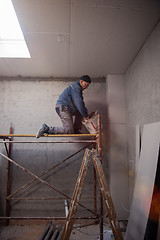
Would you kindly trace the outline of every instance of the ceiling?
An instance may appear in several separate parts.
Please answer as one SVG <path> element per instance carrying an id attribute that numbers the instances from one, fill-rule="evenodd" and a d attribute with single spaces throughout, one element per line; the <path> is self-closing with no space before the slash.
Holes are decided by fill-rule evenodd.
<path id="1" fill-rule="evenodd" d="M 31 55 L 31 59 L 5 58 L 0 58 L 0 76 L 15 77 L 78 77 L 84 74 L 88 74 L 92 77 L 102 77 L 111 74 L 123 74 L 137 54 L 140 49 L 157 23 L 160 17 L 160 4 L 158 0 L 80 0 L 12 0 L 26 41 Z"/>

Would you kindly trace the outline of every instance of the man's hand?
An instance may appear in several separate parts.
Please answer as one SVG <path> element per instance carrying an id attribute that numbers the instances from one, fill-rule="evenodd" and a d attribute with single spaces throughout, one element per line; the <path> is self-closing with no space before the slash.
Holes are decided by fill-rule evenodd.
<path id="1" fill-rule="evenodd" d="M 92 113 L 88 114 L 88 119 L 92 117 L 95 113 L 96 112 L 90 112 Z"/>
<path id="2" fill-rule="evenodd" d="M 89 116 L 85 118 L 83 118 L 83 120 L 84 122 L 88 120 L 89 120 Z"/>
<path id="3" fill-rule="evenodd" d="M 88 115 L 86 118 L 83 118 L 83 122 L 87 121 L 96 113 L 94 112 L 93 112 L 89 114 Z"/>

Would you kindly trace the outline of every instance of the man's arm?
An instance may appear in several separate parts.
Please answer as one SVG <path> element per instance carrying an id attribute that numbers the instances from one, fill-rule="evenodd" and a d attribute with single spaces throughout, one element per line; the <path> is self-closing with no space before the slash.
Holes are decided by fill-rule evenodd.
<path id="1" fill-rule="evenodd" d="M 88 111 L 86 107 L 85 108 L 85 104 L 83 100 L 82 91 L 78 88 L 74 88 L 72 91 L 72 98 L 75 105 L 78 110 L 84 118 L 87 118 L 88 116 Z"/>

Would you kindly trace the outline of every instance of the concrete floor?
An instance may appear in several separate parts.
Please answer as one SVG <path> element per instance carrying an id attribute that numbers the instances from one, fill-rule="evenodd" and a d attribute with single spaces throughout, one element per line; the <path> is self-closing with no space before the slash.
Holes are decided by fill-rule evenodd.
<path id="1" fill-rule="evenodd" d="M 0 226 L 0 240 L 39 240 L 42 234 L 46 227 L 46 222 L 41 222 L 39 223 L 24 223 L 26 224 L 20 223 L 22 224 L 13 223 L 7 226 Z M 99 225 L 93 225 L 89 226 L 80 228 L 74 228 L 71 233 L 70 240 L 83 240 L 81 239 L 90 240 L 98 240 L 99 238 Z M 104 240 L 110 240 L 111 238 L 111 230 L 108 225 L 104 225 Z"/>
<path id="2" fill-rule="evenodd" d="M 24 224 L 26 225 L 20 224 L 11 224 L 7 226 L 1 226 L 0 229 L 0 240 L 37 240 L 39 239 L 41 235 L 44 230 L 46 224 Z"/>

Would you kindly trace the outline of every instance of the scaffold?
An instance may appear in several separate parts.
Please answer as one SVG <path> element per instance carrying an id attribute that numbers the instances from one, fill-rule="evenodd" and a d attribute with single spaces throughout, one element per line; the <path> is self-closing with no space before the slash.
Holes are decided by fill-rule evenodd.
<path id="1" fill-rule="evenodd" d="M 65 221 L 66 217 L 25 217 L 14 217 L 10 216 L 9 204 L 11 200 L 51 200 L 64 199 L 64 197 L 71 200 L 71 197 L 57 188 L 50 184 L 42 178 L 50 171 L 62 164 L 69 159 L 85 149 L 92 145 L 93 148 L 97 149 L 99 156 L 100 161 L 102 162 L 102 143 L 101 122 L 101 118 L 98 114 L 98 132 L 95 134 L 68 134 L 50 135 L 46 135 L 42 136 L 42 139 L 49 138 L 49 140 L 50 141 L 40 140 L 28 141 L 18 140 L 18 141 L 14 139 L 18 138 L 35 138 L 37 135 L 33 135 L 13 134 L 12 124 L 10 127 L 10 134 L 0 134 L 0 144 L 4 144 L 6 151 L 6 155 L 0 152 L 0 156 L 8 162 L 7 171 L 6 201 L 5 217 L 0 217 L 0 219 L 5 219 L 7 222 L 11 219 L 25 219 L 30 220 L 28 219 L 50 220 L 54 221 L 60 220 Z M 75 143 L 87 143 L 87 145 L 74 153 L 60 162 L 48 169 L 39 176 L 36 175 L 27 169 L 23 167 L 12 159 L 12 154 L 13 144 L 24 144 L 26 143 L 46 144 Z M 16 193 L 25 188 L 36 180 L 46 185 L 63 196 L 63 198 L 17 198 L 13 197 Z M 99 194 L 99 212 L 97 206 L 97 182 L 95 168 L 94 171 L 94 191 L 93 196 L 87 196 L 94 199 L 94 211 L 88 208 L 82 204 L 78 203 L 80 206 L 94 215 L 93 217 L 77 217 L 78 220 L 85 219 L 92 219 L 99 222 L 100 228 L 100 240 L 104 239 L 103 238 L 103 200 L 101 192 Z M 33 177 L 33 179 L 17 190 L 11 193 L 11 164 L 15 165 L 23 171 L 27 173 Z M 76 140 L 76 138 L 80 138 L 80 140 Z M 56 140 L 60 138 L 63 140 Z M 50 140 L 50 139 L 54 139 L 54 141 Z"/>

